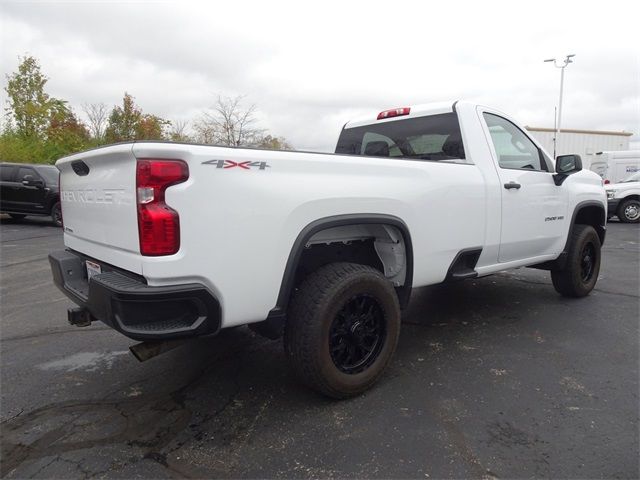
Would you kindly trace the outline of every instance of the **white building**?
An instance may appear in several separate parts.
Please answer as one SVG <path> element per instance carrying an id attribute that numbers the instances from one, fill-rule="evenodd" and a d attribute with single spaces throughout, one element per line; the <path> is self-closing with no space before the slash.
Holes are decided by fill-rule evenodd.
<path id="1" fill-rule="evenodd" d="M 562 129 L 559 136 L 558 147 L 555 155 L 568 154 L 580 154 L 585 168 L 589 168 L 592 160 L 597 152 L 608 151 L 628 150 L 630 138 L 633 134 L 628 132 L 602 131 L 567 129 Z M 538 140 L 549 154 L 553 156 L 554 148 L 553 140 L 555 135 L 555 130 L 551 128 L 543 128 L 526 126 L 525 128 Z"/>

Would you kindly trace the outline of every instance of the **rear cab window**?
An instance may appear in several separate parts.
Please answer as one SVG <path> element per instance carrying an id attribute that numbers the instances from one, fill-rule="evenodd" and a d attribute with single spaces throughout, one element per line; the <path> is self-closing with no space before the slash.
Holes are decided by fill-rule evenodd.
<path id="1" fill-rule="evenodd" d="M 458 118 L 455 112 L 396 120 L 343 129 L 339 137 L 335 154 L 345 154 L 436 161 L 446 161 L 467 163 Z"/>

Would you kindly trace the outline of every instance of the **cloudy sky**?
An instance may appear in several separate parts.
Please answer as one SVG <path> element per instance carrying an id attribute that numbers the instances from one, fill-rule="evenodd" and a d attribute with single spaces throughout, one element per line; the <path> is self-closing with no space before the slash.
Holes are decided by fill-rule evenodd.
<path id="1" fill-rule="evenodd" d="M 542 60 L 575 52 L 575 62 L 566 69 L 563 127 L 625 131 L 640 135 L 640 57 L 637 2 L 487 1 L 317 1 L 100 1 L 0 1 L 0 74 L 5 85 L 5 75 L 15 70 L 21 55 L 35 55 L 49 79 L 48 93 L 68 101 L 80 115 L 83 102 L 117 104 L 125 91 L 131 93 L 144 111 L 172 120 L 192 120 L 213 103 L 216 95 L 243 95 L 258 107 L 261 126 L 288 139 L 298 149 L 332 151 L 341 126 L 353 116 L 397 106 L 457 99 L 476 100 L 503 110 L 528 125 L 552 127 L 559 89 L 559 70 Z"/>

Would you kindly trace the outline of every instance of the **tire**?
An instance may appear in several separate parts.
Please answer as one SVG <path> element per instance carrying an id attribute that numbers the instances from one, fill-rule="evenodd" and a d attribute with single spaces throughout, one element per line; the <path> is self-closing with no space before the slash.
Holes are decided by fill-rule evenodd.
<path id="1" fill-rule="evenodd" d="M 22 220 L 27 216 L 24 214 L 12 214 L 10 213 L 9 215 L 12 219 L 17 220 Z"/>
<path id="2" fill-rule="evenodd" d="M 619 220 L 625 223 L 636 223 L 640 222 L 640 201 L 636 199 L 631 199 L 621 202 L 618 208 L 617 213 Z"/>
<path id="3" fill-rule="evenodd" d="M 577 224 L 573 230 L 570 241 L 567 261 L 563 270 L 552 270 L 551 275 L 554 288 L 560 294 L 567 297 L 584 297 L 592 291 L 597 281 L 601 262 L 601 247 L 600 240 L 593 226 Z"/>
<path id="4" fill-rule="evenodd" d="M 61 206 L 60 202 L 55 202 L 57 203 L 54 203 L 51 209 L 51 215 L 53 223 L 58 227 L 62 227 L 63 224 L 62 219 L 62 215 Z"/>
<path id="5" fill-rule="evenodd" d="M 377 270 L 368 266 L 349 263 L 333 263 L 324 266 L 308 275 L 294 294 L 290 305 L 284 338 L 285 352 L 292 368 L 298 379 L 311 388 L 324 395 L 337 399 L 342 399 L 358 395 L 370 388 L 379 378 L 388 364 L 396 348 L 399 336 L 401 316 L 397 295 L 391 283 Z"/>

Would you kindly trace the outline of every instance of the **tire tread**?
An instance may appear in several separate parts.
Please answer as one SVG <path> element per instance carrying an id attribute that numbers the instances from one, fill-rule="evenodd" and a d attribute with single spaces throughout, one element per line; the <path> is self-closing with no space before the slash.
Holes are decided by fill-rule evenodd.
<path id="1" fill-rule="evenodd" d="M 596 282 L 599 271 L 601 254 L 600 249 L 599 238 L 595 230 L 591 225 L 578 224 L 574 226 L 570 239 L 568 257 L 565 267 L 561 270 L 552 270 L 551 273 L 552 282 L 555 290 L 563 296 L 576 298 L 585 296 L 589 294 L 593 287 L 586 290 L 578 277 L 579 259 L 576 249 L 580 247 L 586 237 L 591 236 L 595 237 L 597 245 L 598 264 L 595 272 Z"/>
<path id="2" fill-rule="evenodd" d="M 284 341 L 286 353 L 295 374 L 299 380 L 311 388 L 327 396 L 338 399 L 352 396 L 360 393 L 370 387 L 382 373 L 383 369 L 359 389 L 347 393 L 337 390 L 330 385 L 321 373 L 321 369 L 317 358 L 313 355 L 314 349 L 312 344 L 316 339 L 319 321 L 316 317 L 322 305 L 331 300 L 344 283 L 350 279 L 356 280 L 365 275 L 372 275 L 387 281 L 379 271 L 370 266 L 352 263 L 341 262 L 328 264 L 311 273 L 303 280 L 294 294 L 288 311 L 290 320 L 286 324 Z"/>

